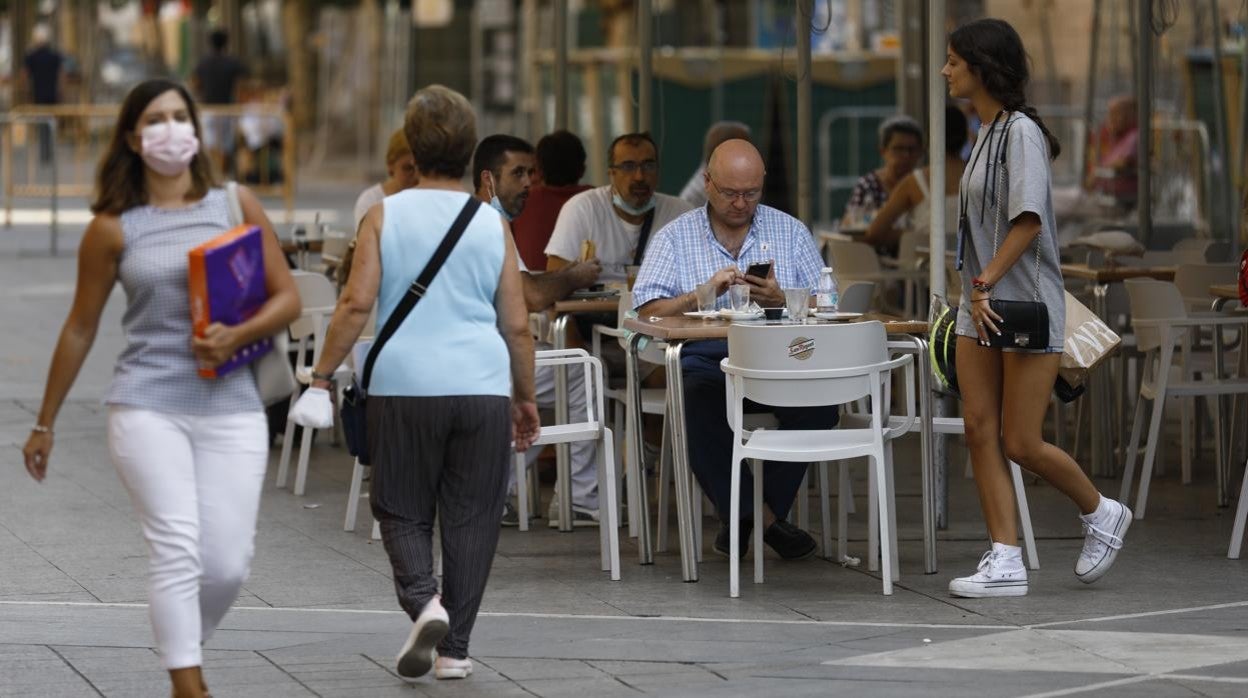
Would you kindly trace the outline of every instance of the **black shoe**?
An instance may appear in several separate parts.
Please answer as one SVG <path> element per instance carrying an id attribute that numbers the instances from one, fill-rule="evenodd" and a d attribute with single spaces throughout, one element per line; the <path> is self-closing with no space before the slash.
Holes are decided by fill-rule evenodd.
<path id="1" fill-rule="evenodd" d="M 730 557 L 730 529 L 727 523 L 721 522 L 719 531 L 713 544 L 713 551 L 724 557 Z M 746 556 L 753 527 L 753 519 L 744 519 L 740 521 L 739 532 L 739 558 L 743 560 Z"/>
<path id="2" fill-rule="evenodd" d="M 815 540 L 807 533 L 783 519 L 778 519 L 763 532 L 763 540 L 769 546 L 783 559 L 790 560 L 804 559 L 814 554 L 817 548 Z"/>

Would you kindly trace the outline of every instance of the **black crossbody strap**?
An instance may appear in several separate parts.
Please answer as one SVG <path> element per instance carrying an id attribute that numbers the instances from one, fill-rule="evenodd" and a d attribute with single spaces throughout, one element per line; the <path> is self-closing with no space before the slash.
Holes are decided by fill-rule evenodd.
<path id="1" fill-rule="evenodd" d="M 371 347 L 366 359 L 362 377 L 361 388 L 367 393 L 374 364 L 381 349 L 396 331 L 420 299 L 425 295 L 429 286 L 453 250 L 480 206 L 481 202 L 471 195 L 444 238 L 424 268 L 387 319 L 382 329 Z"/>
<path id="2" fill-rule="evenodd" d="M 633 265 L 637 266 L 641 265 L 653 224 L 655 213 L 655 209 L 652 208 L 646 215 L 642 223 L 640 228 L 638 241 L 633 260 Z"/>

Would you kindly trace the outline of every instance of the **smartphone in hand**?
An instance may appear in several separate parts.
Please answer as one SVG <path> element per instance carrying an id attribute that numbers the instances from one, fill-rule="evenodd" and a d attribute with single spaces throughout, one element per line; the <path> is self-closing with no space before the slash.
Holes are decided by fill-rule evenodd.
<path id="1" fill-rule="evenodd" d="M 770 273 L 772 266 L 772 261 L 766 262 L 758 262 L 750 264 L 747 269 L 746 275 L 762 279 L 767 278 Z"/>

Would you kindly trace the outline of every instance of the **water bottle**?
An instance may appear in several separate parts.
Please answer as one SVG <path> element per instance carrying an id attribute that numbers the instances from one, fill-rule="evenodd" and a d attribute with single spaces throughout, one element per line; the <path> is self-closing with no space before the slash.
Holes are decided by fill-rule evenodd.
<path id="1" fill-rule="evenodd" d="M 820 274 L 816 297 L 816 312 L 823 313 L 836 313 L 839 303 L 837 284 L 833 271 L 831 267 L 824 267 Z"/>

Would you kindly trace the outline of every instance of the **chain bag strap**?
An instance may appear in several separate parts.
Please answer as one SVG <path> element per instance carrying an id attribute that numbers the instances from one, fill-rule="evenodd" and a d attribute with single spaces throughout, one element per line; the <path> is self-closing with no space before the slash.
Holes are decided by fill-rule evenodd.
<path id="1" fill-rule="evenodd" d="M 1025 301 L 990 299 L 989 306 L 1002 320 L 997 323 L 1000 334 L 989 333 L 988 345 L 999 348 L 1044 349 L 1049 345 L 1049 322 L 1047 306 L 1039 301 L 1040 267 L 1040 239 L 1043 234 L 1043 223 L 1041 231 L 1035 238 L 1033 301 Z M 1004 214 L 1001 204 L 1001 190 L 1008 182 L 1005 152 L 1000 158 L 988 160 L 988 168 L 996 164 L 993 201 L 993 258 L 998 253 L 1001 220 Z M 1002 138 L 1002 149 L 1008 152 L 1008 137 L 1012 122 L 1007 114 L 1005 125 L 1005 133 Z"/>

